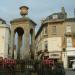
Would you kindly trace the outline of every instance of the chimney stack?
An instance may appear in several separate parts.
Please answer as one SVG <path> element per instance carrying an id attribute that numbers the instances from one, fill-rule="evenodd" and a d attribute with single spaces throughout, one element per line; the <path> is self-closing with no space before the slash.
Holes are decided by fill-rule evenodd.
<path id="1" fill-rule="evenodd" d="M 67 17 L 67 13 L 65 12 L 65 8 L 63 7 L 61 7 L 61 12 L 63 13 L 65 20 Z"/>
<path id="2" fill-rule="evenodd" d="M 61 7 L 61 12 L 64 13 L 65 13 L 65 8 L 63 7 Z"/>

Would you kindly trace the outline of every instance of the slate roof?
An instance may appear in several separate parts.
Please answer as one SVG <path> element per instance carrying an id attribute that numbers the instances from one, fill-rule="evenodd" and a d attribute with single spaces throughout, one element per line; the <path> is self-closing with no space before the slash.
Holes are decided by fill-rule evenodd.
<path id="1" fill-rule="evenodd" d="M 2 21 L 2 24 L 6 24 L 6 21 L 1 18 L 0 17 L 0 21 Z"/>

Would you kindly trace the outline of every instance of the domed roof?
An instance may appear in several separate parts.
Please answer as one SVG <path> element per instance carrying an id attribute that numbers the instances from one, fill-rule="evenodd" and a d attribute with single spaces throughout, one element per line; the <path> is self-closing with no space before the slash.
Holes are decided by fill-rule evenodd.
<path id="1" fill-rule="evenodd" d="M 0 22 L 1 20 L 2 24 L 6 24 L 6 21 L 1 18 L 0 17 Z"/>
<path id="2" fill-rule="evenodd" d="M 59 12 L 57 13 L 53 13 L 53 14 L 48 16 L 48 18 L 47 16 L 45 20 L 47 20 L 45 21 L 56 19 L 63 19 L 67 17 L 66 15 L 68 14 L 60 12 Z"/>

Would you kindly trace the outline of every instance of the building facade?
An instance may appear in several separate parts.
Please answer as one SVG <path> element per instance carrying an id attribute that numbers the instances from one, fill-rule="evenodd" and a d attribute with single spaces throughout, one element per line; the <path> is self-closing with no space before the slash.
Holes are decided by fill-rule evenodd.
<path id="1" fill-rule="evenodd" d="M 67 18 L 67 12 L 66 14 L 65 10 L 63 6 L 61 9 L 61 12 L 55 13 L 54 13 L 46 18 L 47 19 L 42 20 L 41 25 L 41 26 L 38 31 L 35 37 L 36 39 L 36 54 L 40 51 L 45 52 L 43 51 L 48 50 L 49 59 L 50 58 L 52 58 L 57 60 L 61 60 L 63 63 L 65 68 L 70 67 L 72 66 L 72 62 L 69 61 L 75 59 L 75 53 L 74 55 L 75 51 L 75 18 Z M 37 57 L 40 58 L 40 55 Z"/>
<path id="2" fill-rule="evenodd" d="M 0 19 L 0 57 L 6 58 L 10 57 L 8 56 L 9 54 L 9 36 L 10 38 L 9 33 L 10 30 L 8 25 L 6 25 L 6 22 L 2 19 Z"/>

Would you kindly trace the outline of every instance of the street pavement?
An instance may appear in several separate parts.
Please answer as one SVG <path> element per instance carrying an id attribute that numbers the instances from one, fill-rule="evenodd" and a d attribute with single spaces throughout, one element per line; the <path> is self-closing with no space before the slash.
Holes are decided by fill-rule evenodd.
<path id="1" fill-rule="evenodd" d="M 74 72 L 71 68 L 70 70 L 66 70 L 66 75 L 75 75 L 75 70 Z"/>

